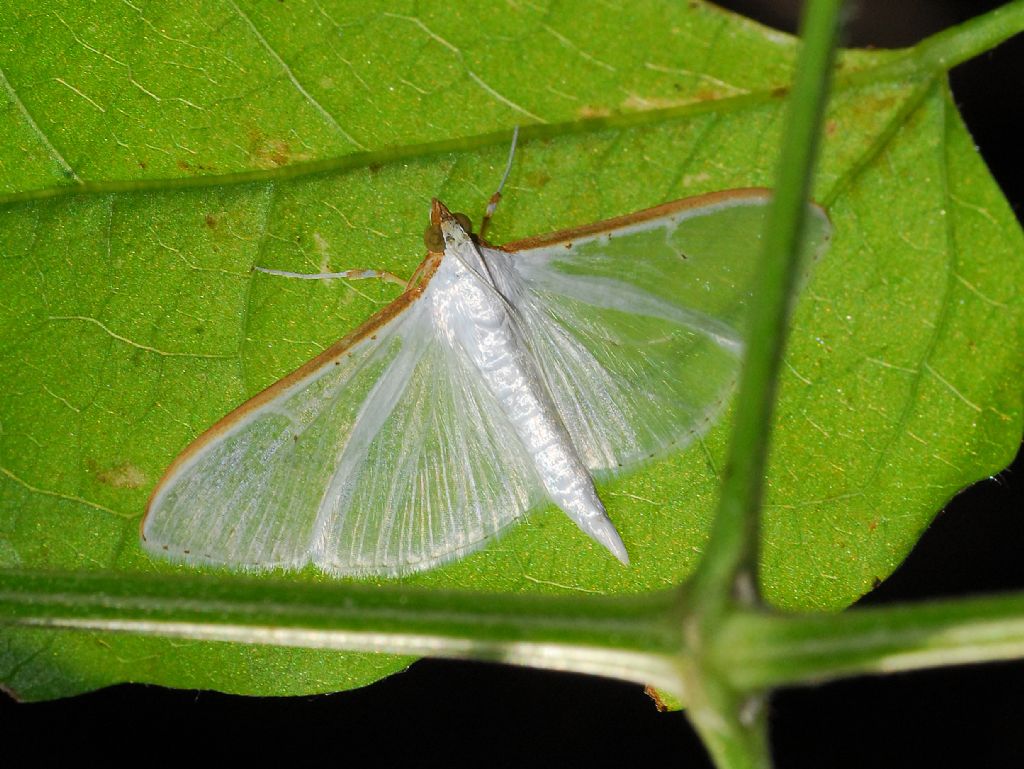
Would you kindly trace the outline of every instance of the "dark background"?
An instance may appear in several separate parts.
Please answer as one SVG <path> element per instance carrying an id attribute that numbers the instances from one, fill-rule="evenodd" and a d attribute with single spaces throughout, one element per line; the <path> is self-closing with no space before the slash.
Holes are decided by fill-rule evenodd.
<path id="1" fill-rule="evenodd" d="M 326 696 L 271 699 L 124 685 L 63 701 L 19 705 L 0 694 L 0 732 L 8 758 L 22 746 L 41 764 L 72 748 L 82 764 L 120 758 L 204 763 L 228 759 L 266 762 L 394 765 L 583 766 L 615 762 L 632 766 L 667 760 L 674 766 L 710 767 L 700 743 L 681 713 L 659 713 L 640 687 L 607 680 L 474 663 L 420 661 L 407 672 L 361 690 Z M 777 693 L 772 701 L 772 736 L 780 767 L 950 766 L 969 760 L 972 767 L 1024 766 L 1024 662 L 946 669 L 855 680 Z M 1024 462 L 1020 456 L 1011 468 L 959 495 L 940 515 L 901 568 L 861 604 L 1024 589 Z M 1016 158 L 1024 130 L 1024 37 L 1020 37 L 954 70 L 951 79 L 958 104 L 986 162 L 1020 217 L 1024 200 L 1024 177 Z M 864 0 L 851 5 L 845 43 L 855 46 L 895 47 L 907 45 L 1002 3 L 947 0 Z M 720 4 L 782 30 L 794 31 L 797 2 L 790 0 L 733 0 Z M 144 753 L 131 748 L 138 739 Z"/>

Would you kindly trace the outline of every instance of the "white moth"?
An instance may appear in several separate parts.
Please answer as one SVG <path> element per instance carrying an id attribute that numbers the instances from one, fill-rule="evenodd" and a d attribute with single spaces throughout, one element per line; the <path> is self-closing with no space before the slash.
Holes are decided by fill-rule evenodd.
<path id="1" fill-rule="evenodd" d="M 765 190 L 735 190 L 672 202 L 627 216 L 494 248 L 473 237 L 464 218 L 433 201 L 427 256 L 401 296 L 328 350 L 227 415 L 189 446 L 169 468 L 152 495 L 141 531 L 148 551 L 173 560 L 247 570 L 298 569 L 311 564 L 335 576 L 401 575 L 425 570 L 475 551 L 530 510 L 549 501 L 557 505 L 587 534 L 625 564 L 628 552 L 596 492 L 594 479 L 620 472 L 654 456 L 682 448 L 707 429 L 722 409 L 734 383 L 743 346 L 741 329 L 745 302 L 751 290 L 769 195 Z M 829 237 L 828 219 L 813 206 L 808 235 L 809 250 L 820 251 Z"/>

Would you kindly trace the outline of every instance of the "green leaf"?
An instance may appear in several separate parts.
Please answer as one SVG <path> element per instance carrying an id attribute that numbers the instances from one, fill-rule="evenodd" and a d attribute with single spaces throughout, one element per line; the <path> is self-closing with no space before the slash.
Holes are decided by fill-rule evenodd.
<path id="1" fill-rule="evenodd" d="M 408 276 L 422 257 L 421 234 L 432 195 L 462 210 L 481 211 L 500 174 L 513 124 L 528 126 L 490 237 L 498 242 L 588 222 L 704 191 L 772 184 L 783 97 L 796 51 L 793 40 L 707 6 L 634 3 L 622 14 L 593 3 L 503 6 L 499 24 L 482 24 L 494 7 L 419 3 L 415 10 L 349 11 L 324 3 L 226 4 L 137 10 L 129 4 L 19 9 L 0 18 L 0 316 L 2 332 L 0 415 L 0 567 L 176 575 L 190 570 L 151 561 L 138 547 L 137 526 L 149 492 L 173 457 L 210 423 L 350 330 L 396 294 L 390 285 L 288 282 L 251 274 L 252 264 L 298 269 L 380 267 Z M 1019 3 L 976 40 L 963 33 L 905 53 L 847 53 L 829 112 L 815 197 L 828 207 L 836 230 L 833 247 L 805 289 L 793 323 L 779 403 L 764 534 L 762 581 L 769 600 L 784 609 L 840 608 L 892 571 L 942 504 L 957 490 L 1009 462 L 1021 436 L 1023 238 L 1010 210 L 974 150 L 949 96 L 942 69 L 1021 28 Z M 702 444 L 600 489 L 635 563 L 624 570 L 555 511 L 538 512 L 493 546 L 448 568 L 404 580 L 415 585 L 507 591 L 634 593 L 679 583 L 692 573 L 713 516 L 727 431 L 723 422 Z M 407 665 L 409 659 L 41 630 L 3 630 L 0 681 L 22 698 L 55 697 L 123 680 L 281 695 L 360 686 Z M 310 572 L 293 581 L 328 581 Z"/>

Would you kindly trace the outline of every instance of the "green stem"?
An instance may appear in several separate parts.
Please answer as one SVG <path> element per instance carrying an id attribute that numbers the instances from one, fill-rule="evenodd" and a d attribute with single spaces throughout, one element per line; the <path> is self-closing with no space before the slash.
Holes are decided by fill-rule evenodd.
<path id="1" fill-rule="evenodd" d="M 841 0 L 821 0 L 808 4 L 801 55 L 796 74 L 775 193 L 766 228 L 757 292 L 752 297 L 745 359 L 738 390 L 736 412 L 719 505 L 710 540 L 691 585 L 698 610 L 717 613 L 730 602 L 735 581 L 742 572 L 752 573 L 758 536 L 758 524 L 776 385 L 799 264 L 801 238 L 819 139 L 819 128 L 830 81 Z"/>
<path id="2" fill-rule="evenodd" d="M 931 76 L 941 73 L 994 48 L 1003 42 L 1024 31 L 1024 0 L 1015 0 L 1008 4 L 927 38 L 887 64 L 859 72 L 841 80 L 842 85 L 852 84 L 863 81 L 902 80 L 910 77 Z"/>
<path id="3" fill-rule="evenodd" d="M 514 652 L 519 662 L 589 673 L 600 662 L 606 675 L 614 664 L 627 680 L 655 681 L 692 663 L 678 632 L 684 607 L 672 592 L 617 598 L 544 597 L 528 595 L 453 593 L 349 585 L 276 583 L 260 579 L 33 573 L 0 571 L 0 626 L 82 627 L 99 630 L 127 630 L 194 639 L 244 640 L 321 648 L 372 648 L 384 651 L 507 661 Z M 733 692 L 757 692 L 772 687 L 812 683 L 847 676 L 1024 657 L 1024 593 L 855 610 L 843 614 L 777 615 L 745 609 L 723 620 L 708 659 Z M 702 705 L 690 694 L 689 706 L 694 713 Z M 725 695 L 708 696 L 711 705 Z M 658 662 L 637 662 L 642 656 Z"/>
<path id="4" fill-rule="evenodd" d="M 837 38 L 841 0 L 813 0 L 807 4 L 803 22 L 802 45 L 791 96 L 776 188 L 764 235 L 764 248 L 756 291 L 751 302 L 746 351 L 738 391 L 733 431 L 711 538 L 689 588 L 694 610 L 683 624 L 693 657 L 680 667 L 688 698 L 689 716 L 718 766 L 739 769 L 770 767 L 771 763 L 759 693 L 735 688 L 713 654 L 721 644 L 719 627 L 736 609 L 737 597 L 742 601 L 744 583 L 748 600 L 752 601 L 761 504 L 776 386 L 800 259 L 802 235 Z"/>
<path id="5" fill-rule="evenodd" d="M 680 629 L 683 608 L 675 591 L 624 597 L 579 597 L 453 592 L 345 584 L 303 584 L 251 578 L 123 575 L 119 574 L 0 571 L 0 625 L 89 629 L 199 639 L 491 660 L 614 676 L 664 688 L 683 698 L 676 661 L 683 651 Z"/>
<path id="6" fill-rule="evenodd" d="M 696 728 L 716 765 L 725 769 L 770 769 L 771 763 L 767 735 L 767 727 L 764 697 L 759 693 L 741 694 L 727 681 L 704 675 L 699 686 L 687 689 L 688 697 L 686 704 L 687 715 Z M 685 672 L 687 666 L 683 665 L 684 679 L 690 678 Z"/>
<path id="7" fill-rule="evenodd" d="M 776 615 L 747 611 L 730 616 L 723 624 L 715 651 L 716 664 L 728 673 L 731 684 L 741 691 L 815 682 L 842 677 L 1019 658 L 1024 656 L 1024 593 L 852 610 L 839 615 Z"/>

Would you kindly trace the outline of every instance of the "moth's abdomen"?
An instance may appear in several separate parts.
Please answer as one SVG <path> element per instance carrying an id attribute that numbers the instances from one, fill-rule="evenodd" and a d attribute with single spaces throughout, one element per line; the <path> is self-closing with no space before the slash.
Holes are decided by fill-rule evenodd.
<path id="1" fill-rule="evenodd" d="M 525 342 L 529 330 L 517 326 L 518 320 L 510 310 L 509 301 L 492 286 L 459 264 L 452 264 L 446 291 L 451 293 L 436 306 L 444 308 L 446 317 L 439 319 L 450 331 L 449 337 L 468 356 L 529 455 L 546 493 L 582 530 L 606 547 L 622 561 L 628 561 L 622 542 L 607 516 L 589 473 L 576 448 Z M 515 277 L 502 274 L 504 284 Z M 503 265 L 493 264 L 496 271 Z"/>
<path id="2" fill-rule="evenodd" d="M 449 321 L 455 332 L 453 337 L 479 372 L 526 448 L 537 462 L 542 460 L 541 453 L 557 444 L 562 446 L 563 464 L 579 467 L 579 471 L 589 479 L 589 474 L 578 458 L 544 383 L 522 340 L 522 330 L 518 329 L 501 299 L 475 276 L 463 270 L 453 285 L 458 296 L 450 305 L 452 316 Z M 537 466 L 543 478 L 545 474 L 543 467 Z"/>

